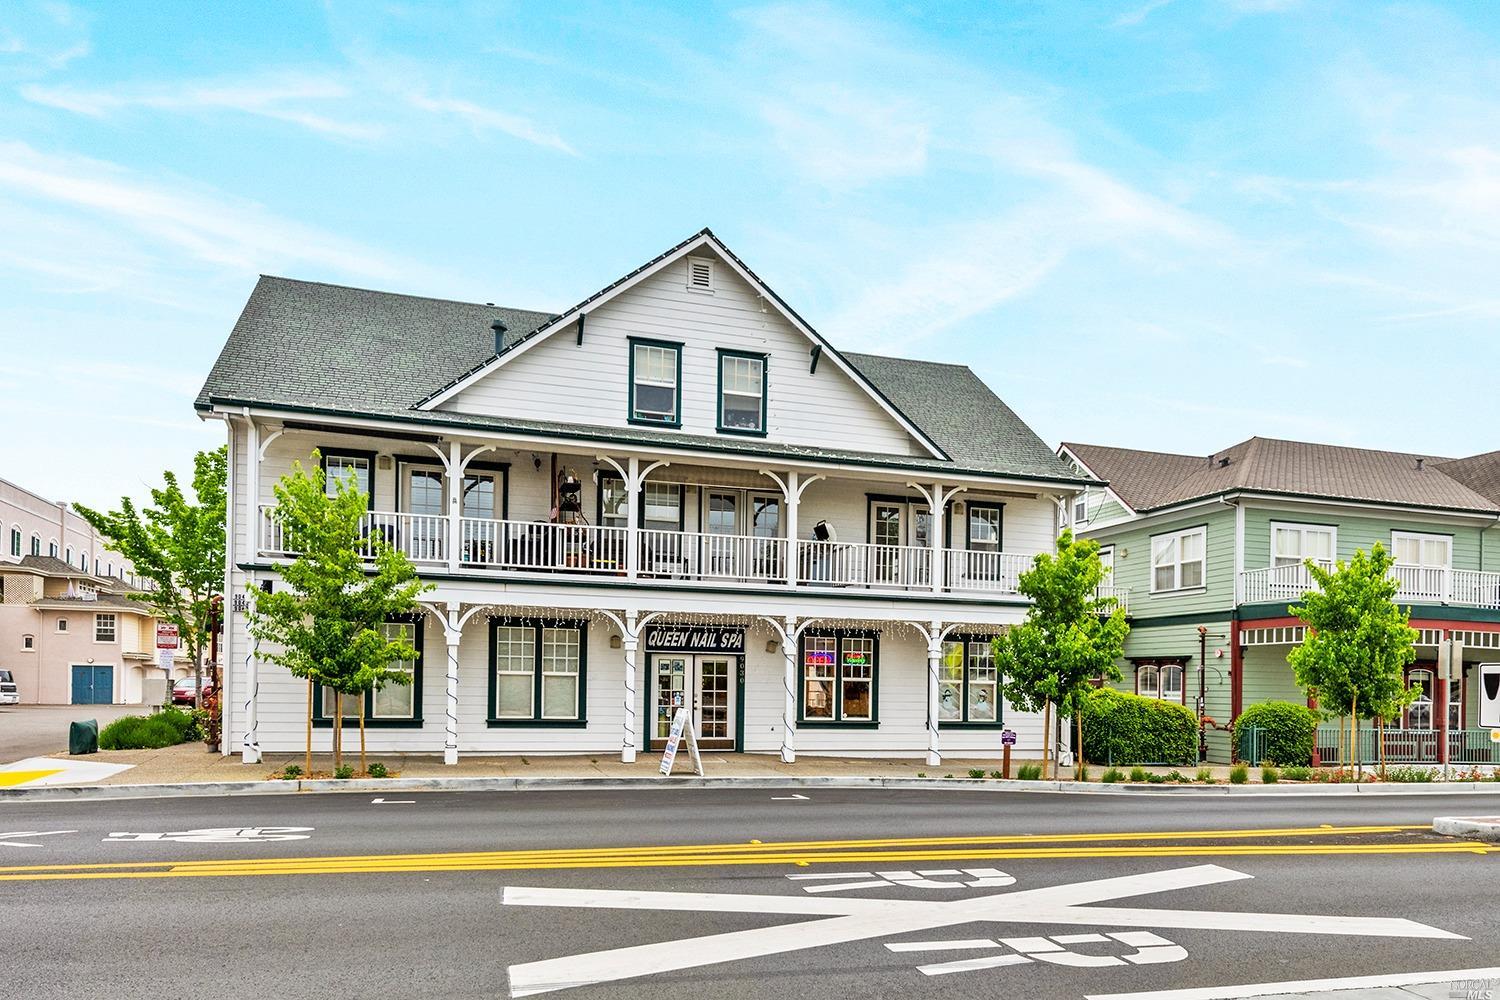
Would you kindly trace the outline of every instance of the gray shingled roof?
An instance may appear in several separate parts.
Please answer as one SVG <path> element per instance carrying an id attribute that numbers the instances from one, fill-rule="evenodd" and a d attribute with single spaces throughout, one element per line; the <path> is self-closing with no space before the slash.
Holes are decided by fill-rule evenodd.
<path id="1" fill-rule="evenodd" d="M 1423 455 L 1254 437 L 1213 455 L 1197 457 L 1072 443 L 1063 444 L 1138 512 L 1144 512 L 1195 499 L 1242 491 L 1405 505 L 1487 513 L 1500 512 L 1500 505 L 1444 472 L 1448 459 Z"/>
<path id="2" fill-rule="evenodd" d="M 415 409 L 418 404 L 494 355 L 493 319 L 507 324 L 507 343 L 516 343 L 556 314 L 388 293 L 267 276 L 259 280 L 194 404 L 201 410 L 216 402 L 286 408 L 306 413 L 351 414 L 493 431 L 581 437 L 602 441 L 636 442 L 645 434 L 667 445 L 785 457 L 997 474 L 1073 483 L 1080 478 L 965 366 L 861 355 L 843 355 L 886 399 L 952 457 L 952 462 L 664 431 L 587 425 Z"/>
<path id="3" fill-rule="evenodd" d="M 1437 463 L 1438 468 L 1446 475 L 1500 506 L 1500 449 L 1466 458 Z"/>

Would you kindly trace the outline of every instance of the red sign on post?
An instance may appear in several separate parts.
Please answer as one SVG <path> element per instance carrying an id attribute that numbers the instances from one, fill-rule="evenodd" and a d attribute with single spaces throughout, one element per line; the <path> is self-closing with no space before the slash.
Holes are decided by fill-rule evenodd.
<path id="1" fill-rule="evenodd" d="M 156 626 L 156 648 L 160 650 L 173 650 L 179 647 L 179 632 L 177 624 L 158 622 Z"/>

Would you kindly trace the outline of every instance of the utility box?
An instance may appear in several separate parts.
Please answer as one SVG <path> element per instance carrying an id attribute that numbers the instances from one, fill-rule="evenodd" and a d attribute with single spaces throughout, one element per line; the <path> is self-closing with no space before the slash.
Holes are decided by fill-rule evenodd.
<path id="1" fill-rule="evenodd" d="M 98 735 L 99 731 L 97 720 L 89 720 L 75 721 L 70 724 L 69 741 L 69 753 L 73 755 L 86 754 L 92 754 L 98 751 Z"/>
<path id="2" fill-rule="evenodd" d="M 1478 669 L 1480 686 L 1479 697 L 1480 701 L 1479 710 L 1480 727 L 1500 730 L 1500 663 L 1480 663 Z"/>
<path id="3" fill-rule="evenodd" d="M 168 695 L 168 681 L 163 677 L 150 676 L 143 679 L 142 684 L 142 704 L 146 706 L 159 707 L 166 703 Z"/>

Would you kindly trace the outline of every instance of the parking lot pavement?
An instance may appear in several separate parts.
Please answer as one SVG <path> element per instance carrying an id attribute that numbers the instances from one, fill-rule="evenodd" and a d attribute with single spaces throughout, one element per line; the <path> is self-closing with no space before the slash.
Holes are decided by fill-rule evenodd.
<path id="1" fill-rule="evenodd" d="M 67 751 L 69 723 L 76 720 L 95 719 L 101 728 L 124 715 L 148 713 L 148 709 L 138 705 L 23 705 L 0 707 L 0 765 L 25 758 Z"/>

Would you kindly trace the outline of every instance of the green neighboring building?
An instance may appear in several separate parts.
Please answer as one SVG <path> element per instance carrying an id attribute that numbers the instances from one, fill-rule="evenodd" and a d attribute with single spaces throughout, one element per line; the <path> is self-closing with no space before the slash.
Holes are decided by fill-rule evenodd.
<path id="1" fill-rule="evenodd" d="M 1255 437 L 1210 456 L 1192 456 L 1073 443 L 1062 444 L 1059 455 L 1108 484 L 1077 497 L 1069 518 L 1077 533 L 1098 540 L 1116 591 L 1128 592 L 1132 631 L 1127 643 L 1121 688 L 1194 706 L 1203 697 L 1209 759 L 1223 762 L 1232 757 L 1227 727 L 1246 705 L 1270 699 L 1304 701 L 1285 657 L 1303 630 L 1288 609 L 1312 583 L 1303 563 L 1309 558 L 1328 564 L 1380 542 L 1397 556 L 1398 601 L 1411 607 L 1412 625 L 1421 631 L 1417 659 L 1407 676 L 1424 691 L 1387 736 L 1388 753 L 1412 761 L 1475 760 L 1489 753 L 1487 733 L 1477 733 L 1475 665 L 1500 659 L 1500 451 L 1459 459 L 1295 442 Z M 1463 643 L 1463 675 L 1444 686 L 1436 668 L 1440 641 Z"/>

